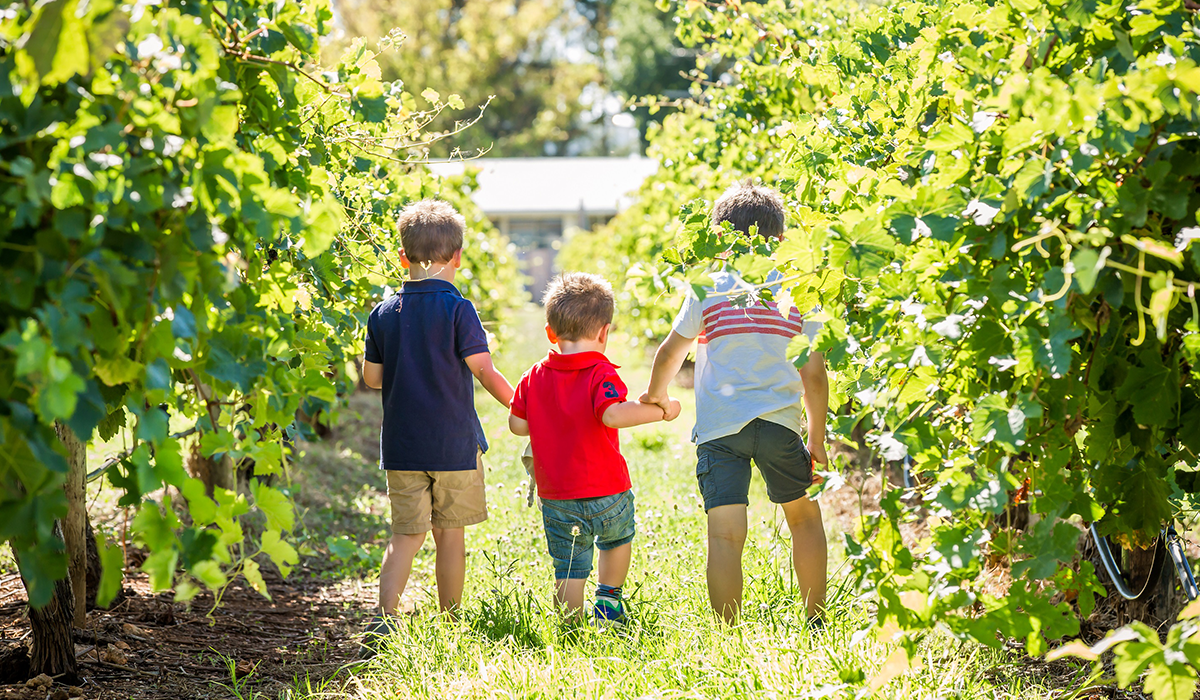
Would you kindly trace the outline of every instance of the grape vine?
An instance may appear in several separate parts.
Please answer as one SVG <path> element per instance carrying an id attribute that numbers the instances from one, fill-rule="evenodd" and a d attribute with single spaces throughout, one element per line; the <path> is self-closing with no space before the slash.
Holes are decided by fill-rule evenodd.
<path id="1" fill-rule="evenodd" d="M 685 184 L 643 188 L 637 217 L 624 231 L 676 211 L 677 223 L 647 234 L 665 252 L 640 287 L 646 297 L 699 282 L 717 258 L 754 280 L 777 268 L 787 275 L 780 306 L 824 309 L 825 328 L 811 345 L 799 339 L 792 348 L 798 362 L 820 350 L 837 372 L 835 433 L 865 428 L 867 442 L 887 460 L 911 460 L 916 487 L 885 483 L 879 511 L 867 514 L 845 542 L 857 584 L 875 601 L 877 622 L 910 649 L 934 627 L 990 645 L 1016 637 L 1033 656 L 1046 653 L 1050 641 L 1073 637 L 1103 591 L 1089 562 L 1077 560 L 1080 524 L 1096 522 L 1100 532 L 1131 547 L 1149 544 L 1170 520 L 1196 522 L 1195 472 L 1200 466 L 1200 396 L 1193 370 L 1200 353 L 1196 285 L 1200 283 L 1200 65 L 1195 8 L 1178 1 L 1034 3 L 1028 0 L 910 0 L 886 5 L 692 2 L 677 3 L 681 38 L 712 50 L 707 63 L 724 73 L 698 76 L 692 98 L 654 139 L 664 166 L 656 180 Z M 1157 698 L 1191 698 L 1200 661 L 1193 605 L 1164 639 L 1143 624 L 1125 628 L 1095 648 L 1069 646 L 1059 653 L 1115 653 L 1118 683 L 1126 686 L 1146 671 L 1145 686 Z M 768 251 L 746 238 L 707 228 L 705 200 L 745 175 L 758 177 L 782 190 L 791 203 L 791 228 L 784 242 Z M 1008 527 L 1008 517 L 1018 504 L 1033 513 L 1027 528 Z M 1012 581 L 1001 590 L 986 583 L 998 565 Z M 703 198 L 679 210 L 679 189 Z M 915 522 L 928 528 L 924 536 L 902 534 Z"/>
<path id="2" fill-rule="evenodd" d="M 444 197 L 464 211 L 471 226 L 463 282 L 493 329 L 522 290 L 514 254 L 468 199 L 470 182 L 433 180 L 421 164 L 427 146 L 469 126 L 486 105 L 468 108 L 457 95 L 409 94 L 400 82 L 382 82 L 375 52 L 357 41 L 335 66 L 318 65 L 318 46 L 333 27 L 329 4 L 240 1 L 119 4 L 111 1 L 51 0 L 11 5 L 0 25 L 0 537 L 13 547 L 34 606 L 45 605 L 68 570 L 55 523 L 68 511 L 62 487 L 69 468 L 54 428 L 63 424 L 84 441 L 127 433 L 131 448 L 105 474 L 134 513 L 131 534 L 150 551 L 143 567 L 156 590 L 174 587 L 178 600 L 189 600 L 204 587 L 219 590 L 239 574 L 268 596 L 258 563 L 268 557 L 285 575 L 299 559 L 287 536 L 296 521 L 288 496 L 275 479 L 286 471 L 299 408 L 313 402 L 334 410 L 350 386 L 366 314 L 379 296 L 402 280 L 393 217 L 406 202 L 429 196 Z M 253 465 L 248 484 L 206 483 L 185 471 L 184 455 L 192 448 L 218 463 Z M 123 562 L 120 551 L 102 544 L 101 604 L 119 591 Z M 428 130 L 433 117 L 456 111 L 466 115 L 450 133 Z M 250 537 L 242 523 L 251 511 L 261 525 Z M 404 37 L 395 31 L 377 49 L 386 52 Z"/>

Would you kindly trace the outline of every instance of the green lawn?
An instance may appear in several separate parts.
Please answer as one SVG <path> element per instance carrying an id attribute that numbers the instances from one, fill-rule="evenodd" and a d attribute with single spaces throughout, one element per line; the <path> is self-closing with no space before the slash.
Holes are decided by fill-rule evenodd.
<path id="1" fill-rule="evenodd" d="M 746 601 L 743 622 L 732 628 L 716 622 L 708 607 L 704 579 L 704 516 L 694 479 L 693 449 L 688 439 L 693 411 L 691 391 L 678 390 L 686 410 L 679 421 L 626 430 L 621 441 L 631 469 L 638 509 L 633 568 L 625 588 L 633 620 L 622 632 L 569 629 L 561 625 L 552 603 L 552 574 L 538 511 L 525 506 L 526 477 L 518 458 L 524 442 L 506 432 L 506 412 L 487 396 L 479 399 L 480 414 L 492 447 L 486 457 L 490 520 L 468 529 L 469 569 L 464 609 L 458 621 L 438 615 L 433 583 L 432 540 L 419 556 L 403 607 L 416 608 L 377 658 L 316 689 L 293 690 L 286 698 L 524 698 L 853 697 L 849 683 L 872 680 L 894 649 L 871 634 L 857 632 L 865 623 L 870 603 L 851 588 L 841 570 L 843 559 L 839 524 L 828 522 L 831 579 L 829 625 L 823 633 L 809 633 L 793 586 L 788 531 L 777 508 L 768 503 L 759 477 L 752 487 L 751 535 L 745 555 Z M 879 689 L 878 696 L 893 698 L 1057 698 L 1061 690 L 1038 680 L 1039 672 L 1008 655 L 943 636 L 925 643 L 919 663 Z M 513 382 L 546 348 L 537 316 L 523 317 L 519 337 L 497 353 L 498 364 Z M 379 484 L 351 484 L 364 515 L 348 528 L 386 535 L 386 503 Z M 648 376 L 646 356 L 618 335 L 609 351 L 633 393 L 641 390 Z M 358 400 L 353 405 L 363 415 L 352 432 L 367 446 L 379 429 L 375 404 Z M 343 448 L 339 457 L 325 448 L 324 456 L 347 460 L 362 475 L 363 462 L 353 449 Z M 370 578 L 374 562 L 363 564 L 361 571 Z M 321 517 L 321 531 L 334 521 Z"/>

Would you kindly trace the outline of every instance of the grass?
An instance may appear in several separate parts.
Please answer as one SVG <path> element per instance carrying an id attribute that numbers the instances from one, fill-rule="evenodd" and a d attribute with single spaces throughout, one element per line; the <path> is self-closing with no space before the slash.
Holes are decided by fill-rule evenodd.
<path id="1" fill-rule="evenodd" d="M 694 478 L 693 446 L 687 441 L 693 414 L 691 391 L 678 391 L 686 407 L 681 420 L 623 431 L 622 448 L 630 465 L 638 507 L 632 571 L 625 587 L 632 618 L 626 629 L 618 631 L 563 626 L 552 604 L 552 571 L 538 511 L 525 506 L 526 477 L 518 458 L 524 442 L 506 433 L 506 412 L 486 395 L 479 398 L 480 415 L 492 447 L 486 456 L 489 521 L 468 529 L 468 580 L 463 611 L 456 621 L 437 613 L 431 541 L 418 556 L 404 605 L 415 609 L 374 660 L 351 668 L 341 681 L 314 686 L 304 678 L 282 696 L 294 700 L 334 697 L 381 698 L 756 698 L 886 697 L 891 698 L 1063 698 L 1060 681 L 1032 672 L 1010 654 L 940 636 L 926 640 L 914 665 L 871 691 L 870 685 L 895 648 L 866 631 L 870 600 L 851 588 L 845 576 L 838 522 L 826 523 L 831 545 L 829 623 L 823 632 L 809 630 L 795 592 L 788 531 L 756 475 L 751 494 L 751 532 L 745 555 L 745 615 L 734 628 L 718 623 L 708 608 L 704 576 L 704 515 Z M 378 410 L 372 396 L 353 405 L 363 415 L 356 425 L 344 426 L 340 445 L 315 445 L 300 459 L 295 487 L 299 492 L 342 492 L 357 504 L 350 510 L 332 505 L 309 512 L 309 537 L 374 538 L 377 547 L 386 535 L 386 500 L 381 490 L 383 479 L 363 457 L 378 430 Z M 522 323 L 521 341 L 496 354 L 498 363 L 512 381 L 545 351 L 538 317 L 530 313 Z M 616 334 L 608 355 L 620 364 L 631 393 L 639 391 L 648 377 L 645 356 Z M 359 574 L 374 577 L 376 557 L 363 555 Z M 331 474 L 349 481 L 340 485 L 328 482 Z M 352 561 L 337 573 L 354 574 Z"/>

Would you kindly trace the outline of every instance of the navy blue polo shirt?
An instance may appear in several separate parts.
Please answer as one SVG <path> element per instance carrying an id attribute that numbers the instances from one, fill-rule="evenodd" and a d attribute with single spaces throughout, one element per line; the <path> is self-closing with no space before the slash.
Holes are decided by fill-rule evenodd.
<path id="1" fill-rule="evenodd" d="M 400 293 L 379 303 L 368 317 L 364 359 L 383 365 L 382 396 L 384 415 L 380 437 L 381 469 L 413 471 L 452 471 L 476 469 L 477 450 L 487 451 L 487 444 L 475 409 L 473 375 L 463 359 L 488 350 L 487 338 L 474 306 L 449 282 L 434 278 L 405 282 Z"/>

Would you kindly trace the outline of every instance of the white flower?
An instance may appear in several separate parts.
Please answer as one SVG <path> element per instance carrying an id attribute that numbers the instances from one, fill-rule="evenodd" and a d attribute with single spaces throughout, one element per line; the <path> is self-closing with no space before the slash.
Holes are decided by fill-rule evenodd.
<path id="1" fill-rule="evenodd" d="M 1080 145 L 1080 151 L 1083 155 L 1093 157 L 1097 156 L 1100 152 L 1099 148 L 1094 145 L 1086 142 Z"/>
<path id="2" fill-rule="evenodd" d="M 1176 58 L 1168 51 L 1164 51 L 1156 56 L 1156 66 L 1170 66 L 1176 64 Z"/>

